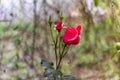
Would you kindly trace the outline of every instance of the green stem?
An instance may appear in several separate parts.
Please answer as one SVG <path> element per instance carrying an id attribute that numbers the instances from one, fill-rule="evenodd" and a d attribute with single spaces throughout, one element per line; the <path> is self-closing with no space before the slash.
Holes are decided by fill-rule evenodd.
<path id="1" fill-rule="evenodd" d="M 58 37 L 56 37 L 56 43 L 53 36 L 52 27 L 52 25 L 50 25 L 50 32 L 52 40 L 54 44 L 55 50 L 54 49 L 55 53 L 55 57 L 56 65 L 57 66 L 58 59 L 57 52 L 57 45 Z"/>
<path id="2" fill-rule="evenodd" d="M 67 45 L 65 44 L 61 54 L 60 53 L 60 58 L 57 66 L 56 69 L 59 69 L 60 65 L 61 62 L 63 57 L 62 56 L 64 52 Z"/>
<path id="3" fill-rule="evenodd" d="M 62 56 L 62 58 L 65 57 L 70 48 L 70 47 L 69 45 L 66 51 Z"/>
<path id="4" fill-rule="evenodd" d="M 55 48 L 55 53 L 56 65 L 57 67 L 58 61 L 57 49 L 58 37 L 59 33 L 56 37 Z"/>
<path id="5" fill-rule="evenodd" d="M 55 46 L 55 41 L 53 35 L 52 28 L 52 24 L 50 27 L 50 32 L 52 40 Z"/>
<path id="6" fill-rule="evenodd" d="M 59 38 L 59 56 L 61 52 L 61 34 L 62 33 L 58 32 Z"/>

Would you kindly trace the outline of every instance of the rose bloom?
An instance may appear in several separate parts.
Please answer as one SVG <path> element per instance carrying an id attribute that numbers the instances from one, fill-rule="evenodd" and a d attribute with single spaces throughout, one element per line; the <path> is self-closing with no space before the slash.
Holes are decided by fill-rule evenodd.
<path id="1" fill-rule="evenodd" d="M 80 41 L 80 37 L 79 37 L 81 30 L 81 26 L 79 26 L 81 25 L 77 26 L 77 28 L 69 27 L 67 27 L 65 32 L 63 36 L 62 35 L 62 40 L 65 44 L 70 45 L 77 45 Z"/>
<path id="2" fill-rule="evenodd" d="M 56 30 L 61 31 L 63 27 L 63 25 L 62 21 L 59 21 L 56 26 Z"/>

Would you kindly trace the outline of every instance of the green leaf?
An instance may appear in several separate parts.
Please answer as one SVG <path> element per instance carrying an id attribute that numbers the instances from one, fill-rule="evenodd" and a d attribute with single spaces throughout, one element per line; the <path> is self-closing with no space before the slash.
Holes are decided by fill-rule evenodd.
<path id="1" fill-rule="evenodd" d="M 54 69 L 55 68 L 46 68 L 44 73 L 44 77 L 48 77 L 53 75 Z"/>
<path id="2" fill-rule="evenodd" d="M 46 78 L 48 79 L 46 80 L 55 80 L 54 77 L 50 76 Z"/>
<path id="3" fill-rule="evenodd" d="M 99 2 L 99 0 L 94 0 L 94 5 L 97 6 L 98 6 Z"/>
<path id="4" fill-rule="evenodd" d="M 57 77 L 62 76 L 62 72 L 57 70 L 54 70 L 53 73 L 54 76 L 59 76 Z"/>
<path id="5" fill-rule="evenodd" d="M 55 79 L 60 78 L 61 75 L 62 77 L 62 72 L 54 69 L 55 68 L 46 68 L 44 73 L 44 77 L 48 77 L 51 76 L 57 78 Z"/>
<path id="6" fill-rule="evenodd" d="M 62 80 L 60 78 L 56 78 L 52 76 L 50 76 L 46 79 L 49 80 Z"/>
<path id="7" fill-rule="evenodd" d="M 76 78 L 70 75 L 65 75 L 62 80 L 78 80 Z"/>
<path id="8" fill-rule="evenodd" d="M 41 62 L 41 66 L 48 67 L 46 68 L 53 67 L 53 62 L 50 62 L 45 59 L 42 59 Z"/>

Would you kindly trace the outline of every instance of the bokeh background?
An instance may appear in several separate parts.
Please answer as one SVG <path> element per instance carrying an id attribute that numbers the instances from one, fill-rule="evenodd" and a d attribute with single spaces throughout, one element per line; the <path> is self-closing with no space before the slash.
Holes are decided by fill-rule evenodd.
<path id="1" fill-rule="evenodd" d="M 65 26 L 69 25 L 75 27 L 80 24 L 82 25 L 81 40 L 80 44 L 76 46 L 71 46 L 71 48 L 68 55 L 64 59 L 63 63 L 62 72 L 66 74 L 71 74 L 78 78 L 78 80 L 119 80 L 120 78 L 120 55 L 117 51 L 114 46 L 116 42 L 120 42 L 120 1 L 118 0 L 0 0 L 0 80 L 46 80 L 43 76 L 44 69 L 40 64 L 41 58 L 45 58 L 54 62 L 54 47 L 52 46 L 51 39 L 49 33 L 48 19 L 51 16 L 55 25 L 58 20 L 59 20 L 59 14 L 63 12 L 64 18 L 63 22 Z M 116 54 L 114 57 L 112 55 Z"/>

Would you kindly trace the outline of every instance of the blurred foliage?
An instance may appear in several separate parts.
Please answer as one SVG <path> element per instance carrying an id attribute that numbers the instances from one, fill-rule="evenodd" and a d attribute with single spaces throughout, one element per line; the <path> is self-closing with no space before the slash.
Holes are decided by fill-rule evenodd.
<path id="1" fill-rule="evenodd" d="M 114 80 L 119 80 L 120 78 L 120 55 L 116 49 L 114 45 L 118 42 L 120 42 L 120 34 L 118 31 L 118 27 L 120 30 L 120 26 L 115 24 L 115 20 L 111 11 L 111 8 L 107 7 L 108 5 L 109 0 L 94 0 L 94 5 L 97 6 L 101 5 L 101 7 L 109 9 L 105 19 L 105 20 L 99 23 L 95 24 L 92 23 L 92 17 L 87 14 L 85 14 L 83 9 L 80 9 L 80 14 L 83 16 L 76 19 L 67 19 L 63 21 L 69 21 L 64 23 L 67 24 L 73 25 L 81 23 L 83 27 L 81 35 L 81 41 L 80 45 L 73 49 L 73 45 L 71 48 L 72 48 L 69 53 L 71 58 L 71 55 L 73 59 L 69 65 L 66 61 L 70 61 L 69 56 L 63 61 L 63 65 L 64 64 L 62 69 L 63 73 L 65 72 L 69 74 L 74 74 L 71 72 L 75 70 L 77 65 L 80 68 L 84 68 L 91 69 L 91 67 L 95 68 L 95 70 L 98 70 L 105 78 L 105 80 L 110 80 L 111 77 Z M 49 35 L 48 26 L 46 22 L 42 22 L 38 24 L 36 37 L 35 53 L 34 64 L 34 68 L 35 69 L 31 68 L 30 62 L 31 64 L 31 58 L 32 38 L 33 24 L 31 23 L 20 23 L 10 26 L 5 25 L 1 24 L 0 27 L 0 61 L 1 66 L 0 73 L 1 75 L 5 75 L 7 76 L 2 79 L 7 80 L 7 79 L 12 80 L 39 80 L 40 77 L 43 72 L 44 69 L 40 66 L 41 57 L 51 59 L 54 61 L 53 54 L 53 48 L 50 48 L 49 45 L 53 45 L 48 41 L 50 40 Z M 120 3 L 120 1 L 119 0 L 115 0 L 113 1 L 115 8 L 115 14 L 117 19 L 120 25 Z M 68 80 L 68 76 L 63 76 L 66 78 L 63 80 Z M 110 57 L 114 54 L 115 54 L 113 58 Z M 53 56 L 50 58 L 49 55 Z M 50 72 L 47 70 L 46 70 L 46 71 Z"/>
<path id="2" fill-rule="evenodd" d="M 99 2 L 99 0 L 94 0 L 94 5 L 97 6 L 98 6 Z"/>
<path id="3" fill-rule="evenodd" d="M 62 75 L 64 74 L 60 71 L 55 69 L 54 70 L 53 63 L 46 60 L 47 59 L 42 59 L 41 62 L 41 66 L 46 67 L 45 69 L 44 76 L 45 78 L 46 76 L 47 80 L 76 80 L 76 78 L 71 75 Z"/>

